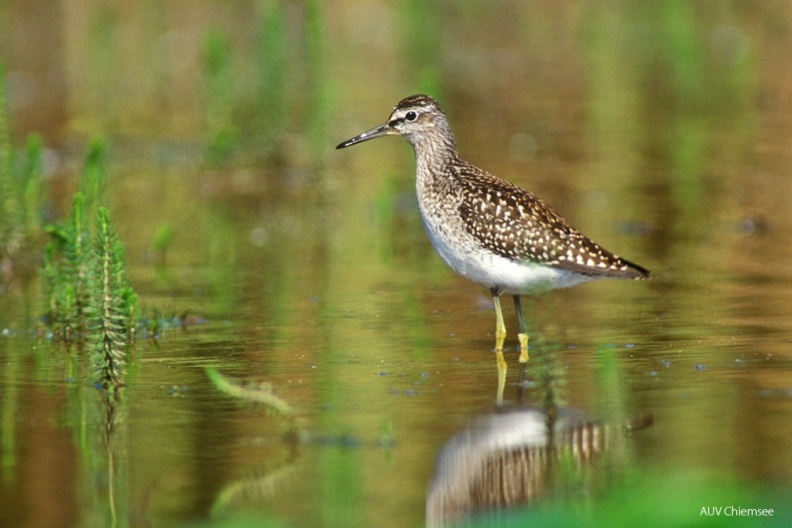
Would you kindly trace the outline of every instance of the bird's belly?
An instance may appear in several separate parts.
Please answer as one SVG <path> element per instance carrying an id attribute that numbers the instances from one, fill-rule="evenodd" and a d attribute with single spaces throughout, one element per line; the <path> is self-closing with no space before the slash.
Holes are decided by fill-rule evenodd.
<path id="1" fill-rule="evenodd" d="M 448 223 L 439 225 L 424 218 L 424 225 L 434 248 L 442 259 L 457 273 L 489 289 L 496 288 L 502 293 L 515 294 L 531 294 L 558 288 L 568 287 L 593 280 L 593 277 L 559 269 L 537 263 L 513 260 L 499 255 L 477 245 L 473 237 L 459 236 L 460 230 L 448 229 Z"/>
<path id="2" fill-rule="evenodd" d="M 447 254 L 439 252 L 444 261 L 459 274 L 490 289 L 496 288 L 503 293 L 514 294 L 529 294 L 538 293 L 552 289 L 568 287 L 592 280 L 591 277 L 534 263 L 516 261 L 491 253 L 478 253 L 462 256 L 451 253 Z"/>

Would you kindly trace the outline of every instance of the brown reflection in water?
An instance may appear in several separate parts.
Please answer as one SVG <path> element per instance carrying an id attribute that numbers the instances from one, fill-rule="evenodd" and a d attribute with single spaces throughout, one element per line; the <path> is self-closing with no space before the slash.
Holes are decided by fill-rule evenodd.
<path id="1" fill-rule="evenodd" d="M 273 463 L 274 467 L 270 468 L 253 468 L 243 475 L 224 485 L 211 506 L 210 512 L 213 516 L 242 509 L 246 507 L 254 507 L 272 500 L 276 496 L 276 492 L 283 483 L 294 476 L 295 468 L 295 462 L 299 452 L 293 448 L 288 459 L 277 463 Z M 296 447 L 297 443 L 291 446 Z"/>
<path id="2" fill-rule="evenodd" d="M 468 427 L 457 433 L 444 445 L 437 458 L 434 476 L 427 495 L 426 508 L 427 527 L 443 526 L 457 522 L 469 515 L 489 510 L 531 504 L 561 486 L 564 482 L 557 482 L 557 463 L 564 458 L 572 462 L 576 471 L 586 471 L 591 462 L 625 432 L 625 427 L 601 424 L 587 419 L 583 413 L 576 411 L 564 411 L 555 419 L 548 413 L 535 409 L 521 409 L 481 416 Z M 651 424 L 651 416 L 639 416 L 626 426 L 632 429 L 645 427 Z"/>
<path id="3" fill-rule="evenodd" d="M 43 390 L 35 385 L 29 385 L 21 392 L 19 416 L 25 416 L 21 421 L 18 436 L 20 443 L 19 458 L 15 467 L 9 464 L 2 468 L 3 477 L 16 476 L 10 480 L 12 486 L 5 485 L 0 496 L 0 526 L 72 526 L 78 523 L 79 510 L 74 491 L 69 484 L 74 481 L 79 469 L 69 432 L 60 427 L 49 417 L 57 415 L 63 404 L 62 396 L 52 391 Z"/>

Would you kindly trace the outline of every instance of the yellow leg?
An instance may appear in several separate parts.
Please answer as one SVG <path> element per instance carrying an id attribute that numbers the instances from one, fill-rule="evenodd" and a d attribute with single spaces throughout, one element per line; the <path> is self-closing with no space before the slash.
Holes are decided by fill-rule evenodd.
<path id="1" fill-rule="evenodd" d="M 527 333 L 523 316 L 520 295 L 513 295 L 514 303 L 519 325 L 519 332 L 518 337 L 520 344 L 520 354 L 519 358 L 520 368 L 517 393 L 517 401 L 522 404 L 523 389 L 525 385 L 526 370 L 526 366 L 529 359 L 528 348 L 528 333 Z"/>
<path id="2" fill-rule="evenodd" d="M 529 358 L 528 349 L 528 333 L 519 333 L 518 337 L 520 344 L 520 348 L 521 354 L 520 352 L 519 362 L 524 364 L 528 362 Z"/>
<path id="3" fill-rule="evenodd" d="M 497 405 L 501 405 L 503 401 L 507 369 L 507 365 L 503 353 L 503 345 L 506 335 L 506 331 L 499 299 L 499 293 L 497 289 L 492 289 L 493 304 L 496 312 L 496 330 L 495 335 L 496 341 L 495 348 L 498 376 Z"/>
<path id="4" fill-rule="evenodd" d="M 519 362 L 523 364 L 527 363 L 529 359 L 528 348 L 528 337 L 522 312 L 521 301 L 519 295 L 513 295 L 514 303 L 519 325 L 519 332 L 518 337 L 520 344 L 520 353 Z"/>

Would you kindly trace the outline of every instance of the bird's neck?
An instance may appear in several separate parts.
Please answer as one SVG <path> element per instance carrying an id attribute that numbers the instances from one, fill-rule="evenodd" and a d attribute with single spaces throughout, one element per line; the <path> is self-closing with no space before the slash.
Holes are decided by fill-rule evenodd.
<path id="1" fill-rule="evenodd" d="M 449 135 L 442 138 L 434 138 L 419 140 L 413 142 L 416 160 L 416 169 L 419 179 L 426 178 L 441 177 L 447 174 L 447 169 L 449 165 L 454 164 L 455 160 L 459 159 L 453 136 Z"/>

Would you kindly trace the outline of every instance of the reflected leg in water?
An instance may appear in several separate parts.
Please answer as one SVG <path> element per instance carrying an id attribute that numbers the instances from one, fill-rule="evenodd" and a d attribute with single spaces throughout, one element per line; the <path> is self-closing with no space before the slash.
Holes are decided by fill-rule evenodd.
<path id="1" fill-rule="evenodd" d="M 497 405 L 502 405 L 507 369 L 507 364 L 503 355 L 503 345 L 506 334 L 506 330 L 499 299 L 500 291 L 496 288 L 491 288 L 493 303 L 496 314 L 495 350 L 498 374 Z"/>
<path id="2" fill-rule="evenodd" d="M 525 377 L 526 365 L 529 359 L 528 348 L 528 336 L 522 310 L 521 299 L 519 295 L 514 295 L 513 298 L 519 326 L 519 332 L 518 337 L 520 344 L 520 355 L 519 357 L 520 369 L 518 385 L 518 401 L 522 401 L 522 393 Z"/>

